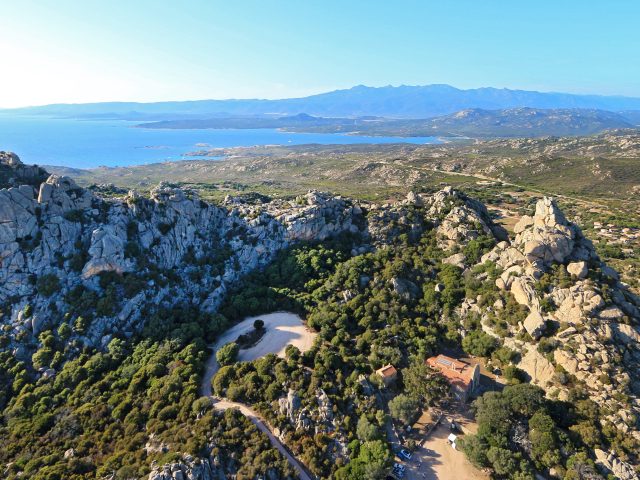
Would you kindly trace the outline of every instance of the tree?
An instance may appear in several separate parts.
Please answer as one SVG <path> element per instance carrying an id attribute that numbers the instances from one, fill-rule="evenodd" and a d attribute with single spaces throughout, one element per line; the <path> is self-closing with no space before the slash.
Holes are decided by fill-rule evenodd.
<path id="1" fill-rule="evenodd" d="M 529 436 L 532 446 L 532 457 L 546 467 L 552 467 L 558 464 L 561 458 L 557 443 L 556 434 L 556 427 L 552 418 L 546 413 L 542 409 L 533 415 L 529 420 Z"/>
<path id="2" fill-rule="evenodd" d="M 64 322 L 59 326 L 59 327 L 57 331 L 59 338 L 63 341 L 64 341 L 68 340 L 72 333 L 72 330 L 68 323 Z"/>
<path id="3" fill-rule="evenodd" d="M 421 359 L 414 357 L 409 367 L 403 370 L 403 380 L 406 393 L 415 398 L 420 399 L 429 404 L 447 397 L 450 388 L 448 383 L 440 373 L 432 369 Z"/>
<path id="4" fill-rule="evenodd" d="M 462 346 L 465 351 L 466 352 L 472 355 L 486 357 L 490 355 L 498 346 L 498 340 L 482 331 L 472 331 L 465 336 L 462 342 Z"/>
<path id="5" fill-rule="evenodd" d="M 234 342 L 230 342 L 222 346 L 216 353 L 216 359 L 221 366 L 227 366 L 236 362 L 237 356 L 239 352 L 239 348 L 238 344 Z"/>
<path id="6" fill-rule="evenodd" d="M 375 440 L 362 443 L 351 442 L 349 445 L 352 455 L 352 459 L 348 465 L 337 470 L 335 474 L 336 480 L 383 480 L 386 476 L 387 471 L 391 458 L 391 454 L 386 443 L 380 440 Z"/>
<path id="7" fill-rule="evenodd" d="M 372 424 L 364 414 L 359 419 L 357 424 L 356 433 L 359 439 L 364 442 L 374 440 L 379 436 L 379 431 L 376 425 Z"/>
<path id="8" fill-rule="evenodd" d="M 488 466 L 489 462 L 487 458 L 487 445 L 479 435 L 468 435 L 460 440 L 461 447 L 467 458 L 472 464 L 479 468 L 483 468 Z"/>
<path id="9" fill-rule="evenodd" d="M 514 457 L 514 453 L 510 450 L 497 447 L 491 447 L 487 452 L 486 457 L 491 463 L 496 474 L 501 475 L 507 475 L 517 470 L 517 463 Z"/>
<path id="10" fill-rule="evenodd" d="M 77 333 L 82 334 L 86 333 L 87 330 L 90 324 L 90 322 L 82 316 L 78 316 L 74 323 L 74 329 Z"/>
<path id="11" fill-rule="evenodd" d="M 264 328 L 264 321 L 260 319 L 256 319 L 253 323 L 254 329 L 256 330 L 260 330 Z"/>
<path id="12" fill-rule="evenodd" d="M 39 294 L 44 296 L 49 297 L 60 290 L 60 282 L 58 278 L 55 274 L 46 274 L 38 278 L 36 286 Z"/>
<path id="13" fill-rule="evenodd" d="M 394 419 L 398 420 L 405 424 L 410 424 L 416 417 L 420 410 L 420 403 L 418 399 L 404 394 L 400 394 L 394 398 L 389 403 L 389 408 L 391 415 Z"/>
<path id="14" fill-rule="evenodd" d="M 287 345 L 285 349 L 285 355 L 286 357 L 294 362 L 298 362 L 301 356 L 301 352 L 299 348 L 294 345 Z"/>

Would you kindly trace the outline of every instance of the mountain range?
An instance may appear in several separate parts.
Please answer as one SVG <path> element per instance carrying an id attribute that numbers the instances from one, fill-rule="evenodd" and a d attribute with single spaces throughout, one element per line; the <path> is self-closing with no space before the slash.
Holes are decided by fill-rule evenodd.
<path id="1" fill-rule="evenodd" d="M 185 118 L 205 118 L 215 116 L 259 115 L 294 115 L 304 112 L 311 115 L 340 117 L 379 116 L 395 118 L 429 118 L 453 113 L 467 109 L 486 109 L 490 110 L 526 107 L 542 109 L 596 109 L 614 111 L 640 111 L 640 98 L 617 96 L 588 95 L 491 88 L 459 89 L 448 85 L 436 84 L 421 86 L 395 86 L 371 87 L 360 85 L 347 89 L 337 90 L 301 98 L 292 98 L 272 100 L 251 99 L 176 101 L 148 103 L 124 102 L 113 102 L 78 104 L 58 104 L 3 110 L 7 113 L 34 114 L 84 118 L 116 118 L 132 120 L 161 120 Z"/>
<path id="2" fill-rule="evenodd" d="M 338 118 L 317 117 L 306 114 L 300 114 L 291 116 L 223 117 L 169 120 L 143 123 L 137 126 L 144 128 L 175 129 L 220 129 L 229 128 L 238 129 L 277 128 L 287 131 L 309 133 L 344 133 L 371 136 L 425 137 L 435 136 L 444 137 L 519 137 L 562 136 L 589 135 L 607 130 L 634 128 L 634 122 L 621 114 L 603 110 L 587 109 L 536 109 L 524 107 L 520 108 L 499 110 L 467 109 L 451 114 L 425 119 L 392 119 L 380 117 Z"/>

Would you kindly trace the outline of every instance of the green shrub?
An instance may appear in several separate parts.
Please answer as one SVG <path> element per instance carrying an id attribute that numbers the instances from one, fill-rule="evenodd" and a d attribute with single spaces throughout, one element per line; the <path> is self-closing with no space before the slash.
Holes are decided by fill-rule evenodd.
<path id="1" fill-rule="evenodd" d="M 56 274 L 46 274 L 39 277 L 36 285 L 38 293 L 46 297 L 49 297 L 60 290 L 61 287 L 59 279 Z"/>
<path id="2" fill-rule="evenodd" d="M 222 366 L 227 366 L 233 364 L 236 360 L 239 352 L 239 348 L 238 344 L 234 342 L 230 342 L 222 346 L 216 353 L 216 359 L 218 363 Z"/>

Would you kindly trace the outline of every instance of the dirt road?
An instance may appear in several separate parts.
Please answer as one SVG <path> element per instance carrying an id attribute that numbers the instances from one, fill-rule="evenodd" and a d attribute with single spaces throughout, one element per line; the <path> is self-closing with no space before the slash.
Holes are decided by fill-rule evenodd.
<path id="1" fill-rule="evenodd" d="M 241 334 L 252 328 L 254 320 L 263 319 L 267 331 L 256 345 L 249 349 L 241 350 L 238 361 L 248 361 L 259 358 L 269 353 L 275 353 L 280 356 L 284 356 L 284 351 L 287 345 L 292 344 L 296 346 L 303 352 L 311 348 L 316 334 L 306 328 L 299 316 L 286 312 L 277 312 L 275 313 L 247 318 L 224 333 L 212 347 L 212 354 L 207 361 L 201 385 L 201 395 L 211 398 L 215 409 L 222 411 L 232 408 L 236 408 L 261 430 L 269 439 L 271 443 L 288 461 L 297 472 L 301 480 L 314 480 L 302 463 L 297 460 L 286 447 L 273 433 L 271 428 L 258 412 L 243 404 L 216 398 L 212 394 L 211 382 L 219 368 L 214 353 L 223 345 L 235 340 Z"/>

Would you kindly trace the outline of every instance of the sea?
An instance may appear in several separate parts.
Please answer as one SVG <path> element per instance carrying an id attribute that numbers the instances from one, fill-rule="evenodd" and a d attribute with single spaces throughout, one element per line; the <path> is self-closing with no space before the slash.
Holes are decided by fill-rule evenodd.
<path id="1" fill-rule="evenodd" d="M 199 158 L 185 155 L 189 152 L 226 147 L 246 147 L 263 145 L 342 144 L 371 144 L 412 143 L 416 144 L 441 143 L 437 137 L 374 137 L 340 134 L 282 132 L 276 129 L 155 129 L 135 128 L 140 122 L 117 120 L 91 120 L 3 114 L 0 111 L 0 150 L 11 151 L 17 154 L 24 163 L 86 169 L 104 166 L 108 167 L 127 166 Z M 202 157 L 215 162 L 221 158 Z"/>

